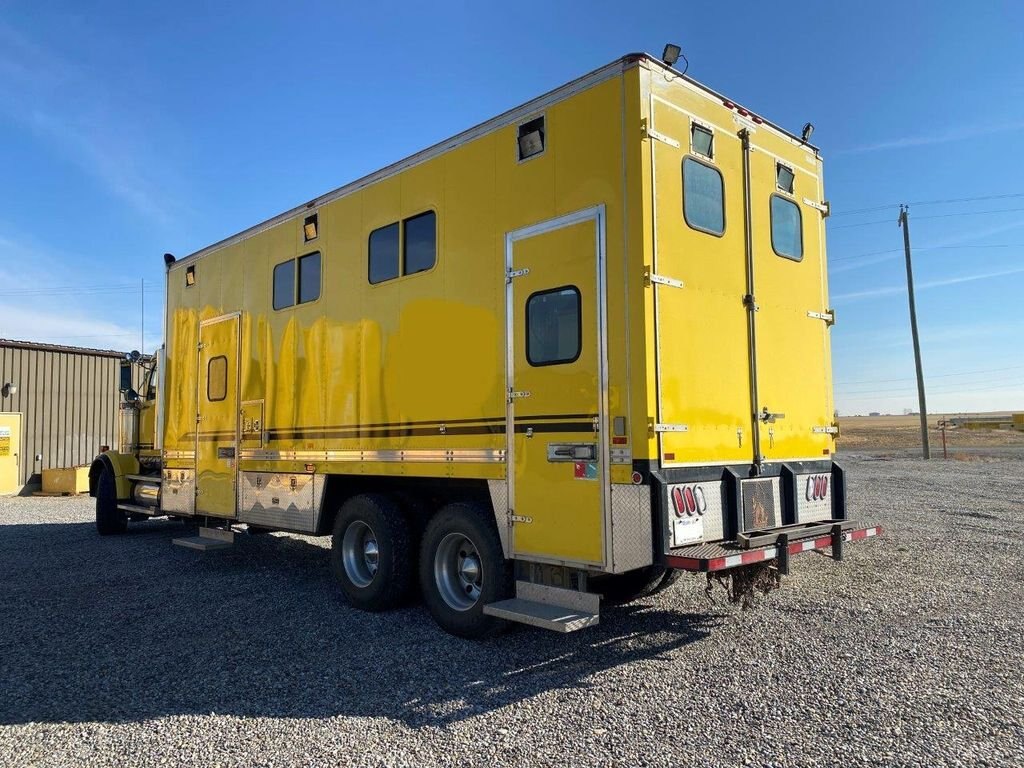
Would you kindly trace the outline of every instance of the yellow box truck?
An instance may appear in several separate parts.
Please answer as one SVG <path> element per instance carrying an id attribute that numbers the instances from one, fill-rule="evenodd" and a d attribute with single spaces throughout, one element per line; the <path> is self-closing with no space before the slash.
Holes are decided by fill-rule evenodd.
<path id="1" fill-rule="evenodd" d="M 744 577 L 785 572 L 793 553 L 828 546 L 838 558 L 844 543 L 879 532 L 847 520 L 843 472 L 832 457 L 836 434 L 832 388 L 821 156 L 805 134 L 797 137 L 648 55 L 634 53 L 474 128 L 184 258 L 167 257 L 165 345 L 147 366 L 143 395 L 128 389 L 136 450 L 98 456 L 89 474 L 100 534 L 121 533 L 130 521 L 161 514 L 187 518 L 202 526 L 176 543 L 203 549 L 229 545 L 239 529 L 332 535 L 331 563 L 344 594 L 359 608 L 383 611 L 418 593 L 442 628 L 467 637 L 492 633 L 511 620 L 566 631 L 597 623 L 601 600 L 627 600 L 663 589 L 683 570 Z"/>

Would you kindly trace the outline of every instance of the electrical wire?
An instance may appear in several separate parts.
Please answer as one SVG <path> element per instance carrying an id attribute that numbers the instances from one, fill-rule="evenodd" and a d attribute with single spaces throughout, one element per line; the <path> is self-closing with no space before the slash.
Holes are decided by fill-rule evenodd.
<path id="1" fill-rule="evenodd" d="M 973 197 L 937 200 L 917 201 L 904 204 L 910 206 L 949 204 L 1024 197 L 1024 193 L 1008 193 L 1006 194 L 981 196 Z M 840 211 L 830 214 L 834 216 L 852 215 L 890 209 L 897 207 L 901 203 L 894 203 L 890 204 L 845 211 Z"/>
<path id="2" fill-rule="evenodd" d="M 912 248 L 915 252 L 945 249 L 975 249 L 998 248 L 1024 248 L 1024 244 L 981 244 L 977 245 L 924 246 Z M 903 253 L 903 248 L 877 251 L 854 255 L 835 257 L 829 257 L 829 263 L 891 253 Z"/>
<path id="3" fill-rule="evenodd" d="M 1024 366 L 1013 366 L 1003 368 L 968 371 L 933 375 L 928 378 L 943 378 L 967 375 L 1002 372 L 1014 370 L 1023 370 Z M 900 377 L 902 378 L 888 379 L 860 380 L 856 381 L 837 382 L 837 384 L 847 385 L 858 384 L 888 383 L 900 381 L 916 381 L 916 377 Z"/>
<path id="4" fill-rule="evenodd" d="M 997 209 L 978 211 L 960 212 L 922 216 L 915 216 L 913 220 L 917 221 L 953 217 L 1017 212 L 1024 211 L 1024 208 L 1012 208 L 1008 209 Z M 894 217 L 893 219 L 879 220 L 846 224 L 830 227 L 830 231 L 840 229 L 890 223 L 894 224 L 898 222 Z"/>

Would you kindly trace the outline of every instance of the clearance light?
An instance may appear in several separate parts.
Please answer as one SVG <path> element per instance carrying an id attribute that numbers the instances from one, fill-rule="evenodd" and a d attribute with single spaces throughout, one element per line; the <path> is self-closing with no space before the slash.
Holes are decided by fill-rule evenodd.
<path id="1" fill-rule="evenodd" d="M 303 230 L 305 242 L 308 242 L 317 238 L 318 234 L 318 217 L 317 213 L 305 218 Z"/>

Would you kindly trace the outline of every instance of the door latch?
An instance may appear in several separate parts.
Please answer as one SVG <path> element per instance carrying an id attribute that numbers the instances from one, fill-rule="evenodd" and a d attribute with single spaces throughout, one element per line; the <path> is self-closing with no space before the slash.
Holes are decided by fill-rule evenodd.
<path id="1" fill-rule="evenodd" d="M 769 412 L 766 405 L 758 416 L 759 420 L 763 423 L 768 424 L 773 423 L 777 420 L 786 418 L 784 413 L 775 413 Z"/>

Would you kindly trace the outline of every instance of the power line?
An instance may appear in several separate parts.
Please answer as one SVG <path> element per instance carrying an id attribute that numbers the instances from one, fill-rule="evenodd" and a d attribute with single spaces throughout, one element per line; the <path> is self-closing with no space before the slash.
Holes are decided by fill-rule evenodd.
<path id="1" fill-rule="evenodd" d="M 958 372 L 934 375 L 930 378 L 943 378 L 970 375 L 1001 372 L 1024 369 L 1024 366 L 1012 366 L 1010 367 Z M 893 379 L 880 379 L 839 382 L 845 385 L 852 384 L 888 383 L 902 381 L 913 381 L 916 377 L 902 377 Z"/>
<path id="2" fill-rule="evenodd" d="M 1024 248 L 1024 244 L 981 244 L 977 245 L 926 246 L 914 248 L 917 252 L 944 249 L 968 249 L 1007 248 Z M 903 249 L 889 249 L 853 255 L 843 256 L 828 259 L 829 263 L 892 253 L 899 253 Z"/>
<path id="3" fill-rule="evenodd" d="M 978 211 L 958 212 L 915 217 L 915 220 L 932 219 L 965 216 L 1017 212 L 1024 211 L 1024 208 L 1011 208 L 1009 209 L 998 209 Z M 861 222 L 830 227 L 831 230 L 873 225 L 889 223 L 894 223 L 890 218 L 885 220 L 877 220 L 866 222 Z"/>
<path id="4" fill-rule="evenodd" d="M 1006 194 L 982 196 L 939 200 L 917 201 L 906 203 L 906 205 L 916 206 L 927 205 L 949 204 L 1024 197 L 1024 193 L 1008 193 Z M 852 215 L 889 209 L 897 207 L 901 203 L 893 203 L 889 204 L 847 211 L 840 211 L 830 215 L 834 216 Z"/>

